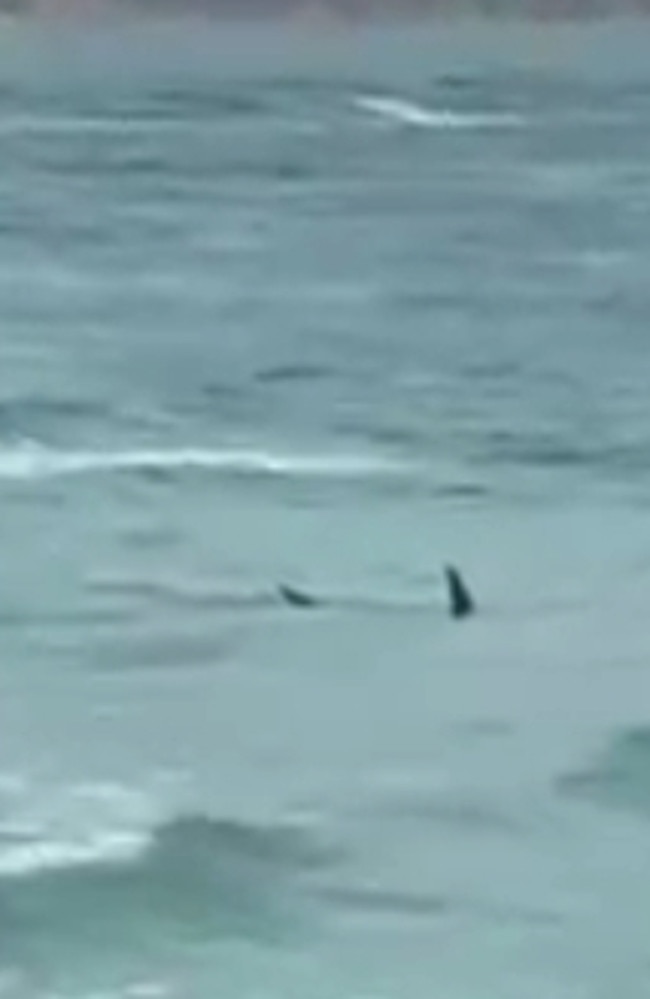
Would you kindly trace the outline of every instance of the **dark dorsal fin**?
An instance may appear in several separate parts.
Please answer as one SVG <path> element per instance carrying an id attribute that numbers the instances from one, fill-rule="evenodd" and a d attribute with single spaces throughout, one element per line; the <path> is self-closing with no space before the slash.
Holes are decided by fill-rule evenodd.
<path id="1" fill-rule="evenodd" d="M 317 599 L 305 592 L 283 584 L 278 584 L 278 590 L 280 595 L 286 603 L 296 607 L 314 607 L 318 605 Z"/>
<path id="2" fill-rule="evenodd" d="M 454 617 L 458 618 L 467 616 L 473 613 L 475 609 L 474 601 L 458 570 L 451 566 L 445 566 L 445 573 L 448 590 L 449 606 L 450 614 Z"/>

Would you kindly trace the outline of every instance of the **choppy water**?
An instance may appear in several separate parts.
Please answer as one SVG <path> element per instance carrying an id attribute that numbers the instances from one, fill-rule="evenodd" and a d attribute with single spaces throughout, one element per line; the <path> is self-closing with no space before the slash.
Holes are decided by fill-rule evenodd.
<path id="1" fill-rule="evenodd" d="M 0 65 L 0 621 L 0 995 L 14 997 L 168 996 L 235 999 L 642 999 L 650 987 L 650 630 L 650 291 L 650 73 L 642 25 L 537 33 L 514 28 L 378 33 L 348 38 L 209 28 L 198 23 L 127 32 L 4 27 Z M 462 626 L 446 618 L 439 570 L 449 558 L 462 566 L 476 591 L 482 613 Z M 324 607 L 302 612 L 280 605 L 274 587 L 283 580 L 322 595 Z"/>

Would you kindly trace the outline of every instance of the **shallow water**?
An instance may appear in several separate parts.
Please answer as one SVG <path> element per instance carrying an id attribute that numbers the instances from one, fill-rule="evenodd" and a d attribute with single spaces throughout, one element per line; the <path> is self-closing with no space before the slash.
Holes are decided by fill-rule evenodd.
<path id="1" fill-rule="evenodd" d="M 249 28 L 242 31 L 189 22 L 140 29 L 6 26 L 0 67 L 0 303 L 0 466 L 3 654 L 0 665 L 0 994 L 15 997 L 157 996 L 316 999 L 640 997 L 647 993 L 650 782 L 647 604 L 650 579 L 650 423 L 647 283 L 650 77 L 644 24 L 575 30 L 473 27 L 323 36 Z M 462 566 L 481 612 L 462 625 L 447 618 L 440 570 L 448 559 Z M 323 605 L 298 611 L 278 599 L 279 581 L 308 589 Z"/>

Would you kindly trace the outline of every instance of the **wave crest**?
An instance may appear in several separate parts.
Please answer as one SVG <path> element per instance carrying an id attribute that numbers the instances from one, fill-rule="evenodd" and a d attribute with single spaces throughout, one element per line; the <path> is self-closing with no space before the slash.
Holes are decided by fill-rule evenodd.
<path id="1" fill-rule="evenodd" d="M 229 449 L 194 447 L 171 449 L 134 449 L 114 451 L 72 450 L 61 450 L 33 445 L 0 449 L 0 479 L 28 480 L 125 472 L 160 474 L 194 469 L 233 475 L 258 475 L 303 478 L 361 478 L 399 473 L 401 466 L 397 463 L 386 459 L 354 454 L 295 454 L 243 448 Z"/>
<path id="2" fill-rule="evenodd" d="M 315 845 L 306 831 L 294 826 L 262 826 L 229 819 L 217 820 L 198 814 L 176 818 L 155 828 L 151 835 L 144 832 L 111 832 L 97 835 L 82 842 L 18 840 L 0 852 L 0 880 L 35 877 L 54 871 L 64 876 L 80 869 L 104 871 L 152 866 L 167 876 L 176 871 L 201 868 L 203 874 L 207 875 L 209 867 L 218 872 L 238 863 L 243 864 L 254 863 L 270 869 L 295 870 L 321 865 L 335 856 L 332 852 Z"/>
<path id="3" fill-rule="evenodd" d="M 450 109 L 431 109 L 423 105 L 399 97 L 374 95 L 359 95 L 354 100 L 355 106 L 361 110 L 400 125 L 430 129 L 467 130 L 521 127 L 525 122 L 520 116 L 508 113 L 455 111 Z"/>

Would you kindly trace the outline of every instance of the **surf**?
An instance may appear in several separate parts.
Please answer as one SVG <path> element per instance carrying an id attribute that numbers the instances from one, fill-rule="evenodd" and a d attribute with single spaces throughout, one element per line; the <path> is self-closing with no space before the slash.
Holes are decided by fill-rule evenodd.
<path id="1" fill-rule="evenodd" d="M 426 106 L 400 97 L 368 94 L 356 96 L 353 103 L 358 109 L 395 124 L 428 129 L 466 130 L 521 127 L 524 123 L 520 116 L 511 114 L 483 112 L 460 112 L 447 109 L 432 109 Z"/>
<path id="2" fill-rule="evenodd" d="M 351 453 L 298 453 L 251 448 L 214 448 L 193 446 L 167 449 L 83 450 L 64 450 L 29 444 L 0 450 L 0 479 L 17 480 L 31 480 L 128 472 L 150 473 L 195 470 L 236 475 L 257 475 L 296 478 L 354 479 L 398 474 L 407 470 L 402 463 L 387 458 Z"/>

